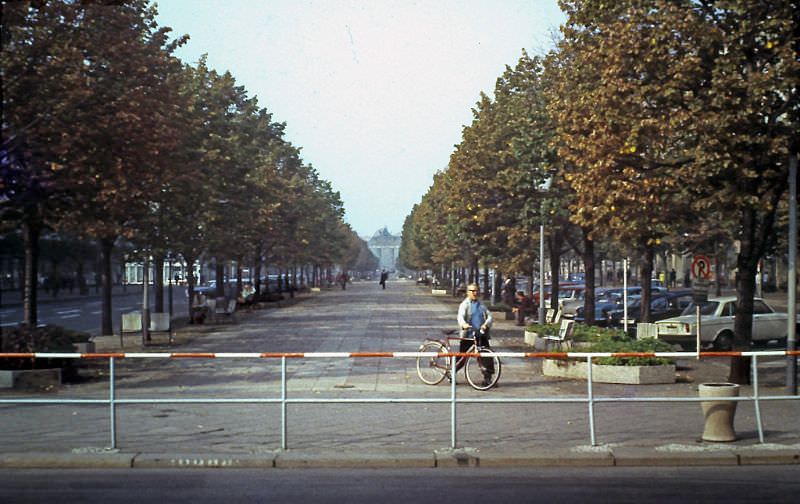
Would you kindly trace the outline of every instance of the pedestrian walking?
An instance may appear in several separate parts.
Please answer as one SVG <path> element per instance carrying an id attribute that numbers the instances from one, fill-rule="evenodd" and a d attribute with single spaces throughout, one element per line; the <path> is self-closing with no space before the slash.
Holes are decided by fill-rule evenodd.
<path id="1" fill-rule="evenodd" d="M 382 287 L 382 289 L 386 290 L 386 282 L 388 278 L 388 272 L 385 271 L 387 270 L 382 270 L 379 283 Z"/>

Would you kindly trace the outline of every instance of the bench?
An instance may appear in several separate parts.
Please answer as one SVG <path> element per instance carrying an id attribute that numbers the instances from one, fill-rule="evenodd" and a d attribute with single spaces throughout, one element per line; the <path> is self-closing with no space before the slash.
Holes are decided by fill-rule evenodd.
<path id="1" fill-rule="evenodd" d="M 546 335 L 541 338 L 545 341 L 545 351 L 547 351 L 551 343 L 555 344 L 559 351 L 563 351 L 562 346 L 566 344 L 566 346 L 571 346 L 571 340 L 574 327 L 574 320 L 565 319 L 561 321 L 561 325 L 557 335 Z"/>
<path id="2" fill-rule="evenodd" d="M 545 323 L 550 324 L 555 324 L 560 322 L 562 317 L 562 312 L 560 309 L 557 311 L 552 308 L 548 308 L 545 317 Z"/>
<path id="3" fill-rule="evenodd" d="M 218 298 L 216 301 L 212 310 L 214 322 L 218 322 L 220 319 L 224 319 L 226 318 L 230 320 L 234 323 L 236 322 L 235 315 L 236 309 L 238 304 L 236 299 L 231 299 L 226 302 L 224 298 Z"/>

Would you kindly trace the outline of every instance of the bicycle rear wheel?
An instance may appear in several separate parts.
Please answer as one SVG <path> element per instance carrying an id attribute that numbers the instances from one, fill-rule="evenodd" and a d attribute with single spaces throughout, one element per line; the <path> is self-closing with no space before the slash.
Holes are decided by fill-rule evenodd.
<path id="1" fill-rule="evenodd" d="M 417 357 L 416 364 L 417 373 L 420 379 L 425 383 L 431 385 L 435 385 L 441 382 L 446 376 L 448 369 L 448 358 L 437 355 L 435 356 L 423 356 Z M 442 353 L 448 353 L 447 348 L 441 343 L 437 341 L 427 341 L 421 345 L 418 351 L 420 352 L 441 354 Z"/>
<path id="2" fill-rule="evenodd" d="M 500 360 L 491 349 L 486 348 L 482 348 L 478 350 L 486 356 L 478 357 L 469 357 L 466 363 L 465 370 L 466 378 L 470 385 L 477 390 L 487 390 L 496 385 L 501 373 L 501 364 Z"/>

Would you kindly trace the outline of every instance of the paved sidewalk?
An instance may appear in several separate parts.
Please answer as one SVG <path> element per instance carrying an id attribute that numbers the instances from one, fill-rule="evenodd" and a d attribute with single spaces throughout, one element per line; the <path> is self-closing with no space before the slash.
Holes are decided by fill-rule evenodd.
<path id="1" fill-rule="evenodd" d="M 583 402 L 518 404 L 479 402 L 486 400 L 532 398 L 586 398 L 586 381 L 542 377 L 540 359 L 504 359 L 499 388 L 486 392 L 473 391 L 458 374 L 456 397 L 474 402 L 456 404 L 457 449 L 450 449 L 450 386 L 426 386 L 417 379 L 414 359 L 376 357 L 352 359 L 287 359 L 287 398 L 306 401 L 287 405 L 288 450 L 281 451 L 281 406 L 252 400 L 280 399 L 280 359 L 116 359 L 115 399 L 159 399 L 157 404 L 120 404 L 117 408 L 116 450 L 110 447 L 109 406 L 74 403 L 64 405 L 0 404 L 0 467 L 372 467 L 698 465 L 800 464 L 800 400 L 762 401 L 760 407 L 766 443 L 759 444 L 753 402 L 741 402 L 734 423 L 739 440 L 724 444 L 700 442 L 704 418 L 698 403 L 619 402 L 595 404 L 596 446 L 590 446 L 588 408 Z M 136 336 L 126 338 L 124 352 L 414 352 L 424 338 L 442 338 L 442 331 L 453 327 L 457 300 L 434 296 L 411 282 L 395 281 L 383 292 L 376 282 L 352 284 L 346 291 L 332 290 L 302 296 L 291 306 L 240 313 L 236 324 L 183 328 L 174 346 L 140 346 Z M 680 380 L 675 384 L 642 386 L 594 384 L 594 397 L 697 397 L 697 383 L 725 380 L 727 364 L 719 359 L 678 361 Z M 52 390 L 31 392 L 0 391 L 0 398 L 107 399 L 109 395 L 107 360 L 96 360 L 80 372 L 84 380 Z M 523 332 L 510 321 L 497 321 L 491 342 L 497 351 L 531 351 L 523 342 Z M 783 395 L 784 362 L 776 358 L 763 363 L 761 396 Z M 119 337 L 98 338 L 99 351 L 119 351 Z M 240 400 L 238 404 L 203 404 L 191 401 L 212 396 Z M 313 403 L 323 397 L 346 401 L 332 404 Z M 386 405 L 369 402 L 379 397 L 397 401 Z M 441 401 L 437 403 L 401 402 L 421 398 Z M 743 386 L 742 396 L 751 395 L 751 387 Z"/>

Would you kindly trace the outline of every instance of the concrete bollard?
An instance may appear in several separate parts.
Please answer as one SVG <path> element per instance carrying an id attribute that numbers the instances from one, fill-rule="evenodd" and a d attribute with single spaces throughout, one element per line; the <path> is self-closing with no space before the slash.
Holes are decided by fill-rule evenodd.
<path id="1" fill-rule="evenodd" d="M 733 423 L 737 405 L 737 401 L 714 400 L 715 401 L 702 401 L 701 405 L 705 418 L 705 422 L 702 440 L 716 442 L 728 442 L 737 440 Z M 739 385 L 731 383 L 705 383 L 699 385 L 699 397 L 720 398 L 739 397 Z"/>

